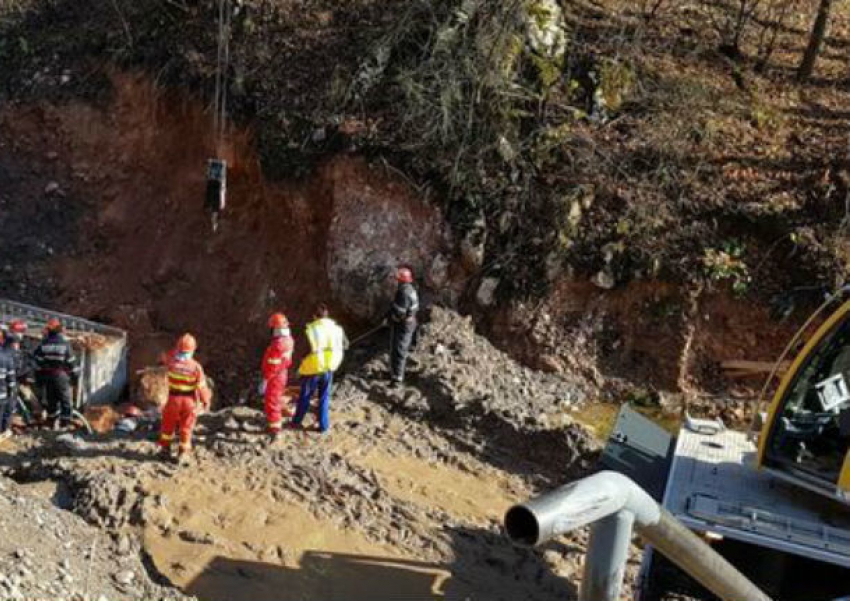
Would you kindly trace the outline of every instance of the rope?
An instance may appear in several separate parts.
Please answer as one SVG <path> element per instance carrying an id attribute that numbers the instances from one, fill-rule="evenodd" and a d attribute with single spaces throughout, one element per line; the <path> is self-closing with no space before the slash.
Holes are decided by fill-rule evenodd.
<path id="1" fill-rule="evenodd" d="M 353 346 L 363 340 L 367 338 L 376 333 L 385 327 L 383 323 L 375 327 L 360 335 L 353 340 L 349 342 L 349 346 Z"/>

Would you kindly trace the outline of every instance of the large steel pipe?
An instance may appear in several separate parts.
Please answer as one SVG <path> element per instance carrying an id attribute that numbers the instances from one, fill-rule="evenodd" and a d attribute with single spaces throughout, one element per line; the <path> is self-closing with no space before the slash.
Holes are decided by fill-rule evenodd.
<path id="1" fill-rule="evenodd" d="M 509 509 L 505 517 L 505 527 L 510 538 L 518 544 L 528 546 L 540 544 L 556 536 L 593 524 L 579 597 L 579 601 L 618 601 L 631 534 L 632 523 L 643 538 L 692 577 L 724 601 L 771 601 L 769 597 L 708 545 L 661 507 L 639 486 L 622 474 L 606 470 Z"/>

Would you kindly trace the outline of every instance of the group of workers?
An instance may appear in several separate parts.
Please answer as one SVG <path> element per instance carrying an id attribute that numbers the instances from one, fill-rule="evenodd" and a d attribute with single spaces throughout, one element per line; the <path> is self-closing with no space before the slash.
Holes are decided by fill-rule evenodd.
<path id="1" fill-rule="evenodd" d="M 329 410 L 334 374 L 341 365 L 348 343 L 344 330 L 330 317 L 327 305 L 319 304 L 304 331 L 310 350 L 299 365 L 300 390 L 294 415 L 285 407 L 289 370 L 292 365 L 295 343 L 287 316 L 277 311 L 268 320 L 271 340 L 262 358 L 259 392 L 263 397 L 267 428 L 272 443 L 279 438 L 286 418 L 290 418 L 289 428 L 300 429 L 310 408 L 313 396 L 318 393 L 318 432 L 329 430 Z M 11 420 L 18 402 L 19 382 L 27 381 L 35 384 L 45 402 L 48 415 L 59 428 L 70 425 L 72 416 L 72 389 L 79 381 L 79 368 L 76 357 L 59 320 L 53 318 L 47 323 L 43 338 L 33 353 L 31 364 L 21 346 L 28 325 L 19 319 L 8 323 L 0 353 L 0 441 L 11 434 Z M 162 459 L 171 459 L 173 439 L 178 438 L 178 462 L 184 463 L 191 456 L 193 428 L 200 408 L 208 409 L 212 397 L 202 365 L 194 359 L 198 341 L 188 332 L 178 339 L 174 349 L 162 358 L 167 368 L 168 398 L 163 409 L 158 443 Z M 398 289 L 385 321 L 390 327 L 390 382 L 397 386 L 404 381 L 407 358 L 416 334 L 419 302 L 412 271 L 407 266 L 397 269 Z"/>
<path id="2" fill-rule="evenodd" d="M 21 346 L 29 326 L 22 320 L 13 320 L 4 331 L 2 347 L 0 347 L 0 441 L 11 436 L 11 424 L 18 402 L 18 396 L 24 394 L 20 384 L 34 384 L 42 391 L 48 417 L 60 428 L 70 426 L 73 408 L 72 391 L 79 378 L 79 366 L 69 340 L 64 336 L 62 323 L 54 318 L 47 321 L 41 340 L 30 357 Z"/>

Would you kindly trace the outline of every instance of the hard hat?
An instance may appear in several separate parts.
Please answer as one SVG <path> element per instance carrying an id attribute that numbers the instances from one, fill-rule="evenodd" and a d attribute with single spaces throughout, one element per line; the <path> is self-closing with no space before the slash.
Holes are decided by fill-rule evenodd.
<path id="1" fill-rule="evenodd" d="M 27 324 L 22 320 L 16 319 L 9 323 L 7 327 L 4 327 L 6 336 L 11 341 L 19 343 L 23 341 L 23 337 L 27 330 Z"/>
<path id="2" fill-rule="evenodd" d="M 411 269 L 407 267 L 402 267 L 397 270 L 397 279 L 399 283 L 412 283 L 414 278 L 413 279 L 413 274 Z"/>
<path id="3" fill-rule="evenodd" d="M 186 333 L 179 338 L 177 342 L 176 348 L 178 352 L 190 353 L 194 352 L 197 348 L 197 342 L 194 336 L 188 333 Z"/>
<path id="4" fill-rule="evenodd" d="M 275 313 L 270 316 L 268 323 L 269 328 L 274 329 L 279 329 L 289 327 L 289 323 L 286 317 L 283 313 Z"/>
<path id="5" fill-rule="evenodd" d="M 46 327 L 46 332 L 58 332 L 62 330 L 62 324 L 58 318 L 52 318 L 47 321 Z"/>

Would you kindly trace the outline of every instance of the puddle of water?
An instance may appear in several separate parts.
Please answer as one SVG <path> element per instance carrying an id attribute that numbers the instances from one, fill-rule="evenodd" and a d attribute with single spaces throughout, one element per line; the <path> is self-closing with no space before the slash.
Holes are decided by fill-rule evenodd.
<path id="1" fill-rule="evenodd" d="M 600 440 L 608 440 L 622 405 L 604 402 L 596 402 L 583 405 L 580 411 L 570 412 L 571 416 L 578 422 L 591 429 Z M 677 415 L 671 415 L 656 407 L 642 407 L 632 404 L 632 408 L 652 420 L 666 430 L 672 433 L 678 432 L 682 423 L 681 417 Z"/>

